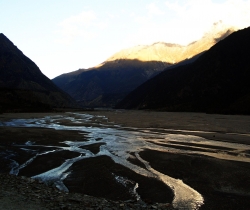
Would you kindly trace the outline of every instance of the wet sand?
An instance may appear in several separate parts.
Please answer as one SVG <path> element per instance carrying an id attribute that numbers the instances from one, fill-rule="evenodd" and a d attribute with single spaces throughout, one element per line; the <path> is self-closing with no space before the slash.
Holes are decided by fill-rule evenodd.
<path id="1" fill-rule="evenodd" d="M 149 163 L 153 168 L 165 174 L 182 180 L 190 186 L 202 194 L 205 200 L 203 206 L 199 209 L 250 209 L 250 163 L 238 161 L 232 161 L 194 154 L 185 154 L 185 145 L 187 150 L 198 145 L 190 143 L 183 144 L 183 142 L 179 144 L 182 152 L 163 152 L 151 150 L 146 150 L 138 154 Z M 97 111 L 86 112 L 92 115 L 99 115 L 106 116 L 108 120 L 96 118 L 97 123 L 109 125 L 118 124 L 128 128 L 125 129 L 138 128 L 142 129 L 149 128 L 153 131 L 174 134 L 192 135 L 220 142 L 235 142 L 250 145 L 250 116 L 209 115 L 197 113 L 179 113 L 132 111 L 115 110 Z M 155 180 L 141 177 L 130 170 L 120 165 L 115 163 L 108 156 L 100 156 L 100 157 L 81 160 L 74 164 L 69 170 L 75 171 L 69 175 L 65 182 L 66 186 L 72 191 L 79 192 L 111 199 L 134 199 L 125 190 L 123 187 L 115 182 L 113 174 L 128 178 L 137 181 L 139 184 L 138 192 L 146 202 L 172 202 L 173 195 L 169 188 Z M 60 142 L 68 140 L 81 141 L 86 140 L 84 135 L 80 135 L 78 131 L 67 131 L 38 128 L 20 128 L 0 127 L 0 153 L 9 150 L 13 150 L 19 154 L 12 158 L 22 164 L 29 159 L 32 155 L 23 151 L 23 152 L 12 146 L 13 143 L 18 144 L 23 144 L 28 141 L 36 141 L 36 144 L 66 146 Z M 39 172 L 48 170 L 48 168 L 56 166 L 60 164 L 66 159 L 76 154 L 69 152 L 59 153 L 61 158 L 50 156 L 46 159 L 37 159 L 36 165 L 37 169 L 31 166 L 20 170 L 20 174 L 28 176 L 35 174 L 39 167 L 50 161 L 46 166 L 41 167 Z M 49 114 L 32 114 L 6 114 L 0 115 L 0 121 L 6 121 L 15 118 L 32 118 L 45 116 Z M 214 145 L 205 145 L 200 145 L 203 150 L 210 150 L 232 152 L 237 157 L 242 154 L 246 155 L 247 151 L 230 150 L 230 148 L 225 148 Z M 0 158 L 0 172 L 8 172 L 9 168 L 5 165 L 7 160 Z M 129 161 L 142 167 L 144 166 L 136 159 L 134 154 L 131 154 Z M 99 151 L 100 144 L 96 144 L 88 147 L 95 153 Z M 167 143 L 174 143 L 173 147 L 177 147 L 179 143 L 173 142 Z M 44 150 L 44 148 L 34 147 L 37 150 Z M 76 180 L 81 180 L 81 184 L 77 184 Z M 59 113 L 50 113 L 50 115 L 56 115 Z M 70 124 L 70 122 L 65 121 L 64 124 Z M 157 143 L 152 139 L 152 143 Z M 162 144 L 166 144 L 163 139 Z M 86 176 L 86 180 L 81 178 Z"/>
<path id="2" fill-rule="evenodd" d="M 129 193 L 128 189 L 116 181 L 115 176 L 121 176 L 134 181 L 139 184 L 138 192 L 143 200 L 144 201 L 150 204 L 157 202 L 160 203 L 171 203 L 173 199 L 173 192 L 164 184 L 158 180 L 139 175 L 129 169 L 114 162 L 110 157 L 105 156 L 101 156 L 96 158 L 89 158 L 75 163 L 68 171 L 71 171 L 71 173 L 64 182 L 70 192 L 74 192 L 86 194 L 91 196 L 100 197 L 113 200 L 137 200 L 134 196 Z M 28 153 L 11 144 L 24 144 L 28 140 L 32 140 L 40 145 L 49 145 L 67 146 L 61 142 L 67 140 L 72 140 L 76 141 L 83 140 L 82 135 L 80 135 L 78 131 L 56 131 L 51 129 L 37 128 L 0 127 L 0 153 L 8 150 L 16 153 L 17 154 L 10 159 L 17 161 L 20 165 L 24 163 L 34 156 L 34 153 Z M 39 156 L 29 165 L 19 171 L 19 175 L 30 177 L 42 173 L 59 166 L 67 159 L 79 156 L 76 153 L 68 151 L 60 151 L 47 154 L 46 156 Z M 0 157 L 0 173 L 8 173 L 11 168 L 7 166 L 12 162 L 3 158 L 3 153 Z M 32 149 L 37 152 L 51 151 L 58 148 L 53 147 L 45 149 L 44 146 L 38 147 L 35 143 L 33 147 L 27 146 L 27 148 Z M 94 153 L 99 152 L 99 148 L 102 144 L 101 143 L 82 147 L 90 149 Z"/>
<path id="3" fill-rule="evenodd" d="M 27 161 L 32 157 L 33 157 L 36 152 L 40 152 L 51 151 L 58 148 L 54 146 L 66 146 L 60 142 L 67 140 L 81 141 L 84 140 L 84 135 L 79 135 L 79 131 L 58 131 L 51 129 L 36 128 L 10 127 L 0 127 L 0 158 L 0 172 L 6 172 L 10 171 L 9 165 L 11 162 L 7 159 L 2 157 L 10 155 L 15 152 L 15 155 L 10 159 L 17 161 L 20 165 L 25 163 Z M 37 143 L 30 149 L 34 150 L 34 153 L 25 151 L 19 148 L 25 148 L 25 146 L 21 147 L 17 145 L 24 145 L 28 141 Z M 41 164 L 45 171 L 50 168 L 46 161 L 46 165 L 42 160 Z M 37 171 L 29 172 L 22 174 L 28 176 L 31 174 L 37 174 Z M 52 146 L 46 148 L 42 146 L 36 146 L 41 145 Z M 17 115 L 16 118 L 20 117 L 20 118 L 24 117 L 22 113 L 21 116 Z M 52 165 L 60 165 L 61 161 L 58 163 Z M 41 170 L 40 164 L 38 165 L 39 171 Z M 8 117 L 4 120 L 9 120 L 10 118 Z M 31 148 L 27 146 L 27 148 Z"/>
<path id="4" fill-rule="evenodd" d="M 137 191 L 140 196 L 141 196 L 142 200 L 148 203 L 158 202 L 159 203 L 171 203 L 173 198 L 173 194 L 171 190 L 165 185 L 157 179 L 149 178 L 138 174 L 121 165 L 114 162 L 110 157 L 104 156 L 98 156 L 100 157 L 91 158 L 82 160 L 75 163 L 70 169 L 72 172 L 67 178 L 64 182 L 70 191 L 92 195 L 99 197 L 104 197 L 108 199 L 115 200 L 130 200 L 128 199 L 136 200 L 136 198 L 130 194 L 126 187 L 114 180 L 117 176 L 125 178 L 129 184 L 133 187 L 135 183 L 129 183 L 131 181 L 138 183 L 139 187 Z"/>
<path id="5" fill-rule="evenodd" d="M 128 191 L 128 187 L 125 187 L 117 182 L 114 176 L 121 176 L 129 180 L 136 181 L 139 185 L 138 191 L 144 202 L 151 203 L 159 202 L 162 203 L 170 203 L 173 199 L 173 193 L 170 188 L 158 180 L 139 175 L 127 168 L 116 163 L 109 157 L 102 156 L 101 157 L 85 159 L 74 164 L 69 170 L 71 173 L 64 182 L 70 192 L 77 192 L 113 200 L 136 200 L 135 196 Z M 32 163 L 19 171 L 19 175 L 30 177 L 42 173 L 59 166 L 67 159 L 78 156 L 74 152 L 66 151 L 62 151 L 54 146 L 64 147 L 68 146 L 61 142 L 66 141 L 84 141 L 88 140 L 84 137 L 83 132 L 75 131 L 56 130 L 52 129 L 40 128 L 10 127 L 0 127 L 0 136 L 5 138 L 0 138 L 0 153 L 8 150 L 17 154 L 10 159 L 17 161 L 21 165 L 33 157 L 36 152 L 48 152 L 54 150 L 58 150 L 57 152 L 49 153 L 45 156 L 38 156 Z M 8 114 L 0 116 L 2 121 L 8 121 L 12 119 L 23 119 L 38 118 L 50 115 L 55 115 L 50 113 L 46 114 L 34 114 L 30 113 L 26 114 L 20 113 L 22 114 Z M 11 163 L 8 159 L 3 159 L 3 154 L 0 163 L 0 172 L 6 173 L 10 171 L 10 167 L 7 166 Z M 100 151 L 100 147 L 104 143 L 98 143 L 80 147 L 84 149 L 88 149 L 95 154 Z M 31 153 L 19 149 L 21 148 L 33 150 L 35 151 Z M 33 142 L 32 146 L 28 145 L 26 148 L 24 144 L 28 141 Z M 60 124 L 71 125 L 71 123 L 66 120 Z"/>
<path id="6" fill-rule="evenodd" d="M 171 133 L 189 134 L 199 136 L 209 139 L 221 141 L 235 142 L 239 143 L 250 144 L 250 116 L 238 115 L 222 115 L 214 114 L 177 112 L 155 112 L 151 111 L 129 110 L 109 110 L 111 111 L 105 110 L 107 111 L 91 111 L 86 113 L 98 115 L 105 115 L 109 120 L 109 122 L 113 122 L 121 125 L 126 127 L 145 128 L 170 129 L 166 132 Z M 201 131 L 203 132 L 196 132 Z M 241 135 L 234 135 L 239 134 Z"/>
<path id="7" fill-rule="evenodd" d="M 140 152 L 140 156 L 151 164 L 152 167 L 161 172 L 168 175 L 182 180 L 187 184 L 202 194 L 204 198 L 204 205 L 199 209 L 249 209 L 250 205 L 249 197 L 250 199 L 250 164 L 248 163 L 239 162 L 223 160 L 200 155 L 179 154 L 173 153 L 167 153 L 151 150 Z"/>

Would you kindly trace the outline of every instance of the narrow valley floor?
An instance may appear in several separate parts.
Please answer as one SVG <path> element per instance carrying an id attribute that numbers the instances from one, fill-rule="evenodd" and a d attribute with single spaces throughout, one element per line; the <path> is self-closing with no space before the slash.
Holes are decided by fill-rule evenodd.
<path id="1" fill-rule="evenodd" d="M 204 205 L 199 209 L 250 209 L 250 149 L 250 116 L 209 115 L 198 113 L 176 113 L 116 110 L 105 111 L 93 111 L 86 113 L 94 117 L 88 122 L 83 123 L 78 122 L 77 126 L 87 126 L 91 132 L 93 125 L 109 128 L 117 127 L 127 131 L 138 132 L 151 135 L 141 137 L 150 147 L 137 152 L 130 151 L 126 160 L 134 165 L 146 170 L 147 168 L 137 157 L 139 156 L 148 163 L 153 169 L 183 182 L 199 192 L 204 197 Z M 0 171 L 7 180 L 16 180 L 7 182 L 0 187 L 0 204 L 5 205 L 9 198 L 13 196 L 13 202 L 21 206 L 27 204 L 25 194 L 35 198 L 30 200 L 30 206 L 23 209 L 32 209 L 34 205 L 40 205 L 42 209 L 55 208 L 43 203 L 51 199 L 59 206 L 66 206 L 69 210 L 75 202 L 86 206 L 88 204 L 79 197 L 77 202 L 67 196 L 72 193 L 100 197 L 100 201 L 89 204 L 88 208 L 97 209 L 101 202 L 107 201 L 111 207 L 123 209 L 128 206 L 137 205 L 133 208 L 147 208 L 172 209 L 173 193 L 171 189 L 157 179 L 143 176 L 113 161 L 111 156 L 101 155 L 76 161 L 66 172 L 70 174 L 64 179 L 64 183 L 70 192 L 65 194 L 60 199 L 60 192 L 56 190 L 57 195 L 47 194 L 31 185 L 34 184 L 43 186 L 39 182 L 20 177 L 31 177 L 46 172 L 63 164 L 66 160 L 78 157 L 78 153 L 73 150 L 61 149 L 67 146 L 63 141 L 88 142 L 90 138 L 87 129 L 83 131 L 73 130 L 58 130 L 50 128 L 7 126 L 3 123 L 16 119 L 31 119 L 57 115 L 57 113 L 0 114 L 0 123 L 4 124 L 0 128 Z M 3 173 L 9 173 L 13 167 L 13 163 L 17 162 L 21 165 L 32 158 L 36 153 L 43 154 L 36 157 L 32 163 L 20 168 L 17 179 Z M 90 151 L 94 154 L 98 154 L 105 145 L 104 141 L 95 137 L 95 142 L 79 148 Z M 131 194 L 129 190 L 133 188 L 135 182 L 139 184 L 136 191 L 142 199 L 141 204 L 135 201 L 136 194 Z M 76 124 L 66 118 L 59 124 L 69 126 Z M 70 117 L 72 113 L 58 113 L 65 117 Z M 132 183 L 125 186 L 119 179 Z M 29 185 L 21 184 L 22 188 L 17 186 L 24 180 Z M 18 193 L 12 194 L 11 189 Z"/>

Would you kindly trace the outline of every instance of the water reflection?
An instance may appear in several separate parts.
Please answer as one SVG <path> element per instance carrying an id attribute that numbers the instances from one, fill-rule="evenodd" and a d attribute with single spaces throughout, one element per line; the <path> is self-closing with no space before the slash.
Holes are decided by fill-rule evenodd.
<path id="1" fill-rule="evenodd" d="M 218 148 L 206 148 L 206 146 L 212 145 L 223 146 L 225 149 L 250 150 L 250 146 L 246 145 L 236 144 L 224 142 L 220 143 L 192 135 L 172 134 L 167 133 L 166 130 L 125 128 L 108 122 L 106 116 L 95 116 L 87 114 L 73 113 L 69 113 L 67 117 L 60 115 L 46 117 L 37 119 L 18 119 L 3 123 L 6 126 L 14 126 L 35 127 L 50 128 L 58 130 L 76 130 L 85 135 L 88 141 L 64 141 L 65 147 L 56 146 L 58 149 L 71 151 L 80 153 L 78 157 L 67 160 L 60 166 L 46 172 L 32 177 L 40 180 L 53 183 L 62 190 L 66 191 L 68 190 L 62 181 L 68 176 L 69 172 L 66 173 L 70 166 L 77 161 L 88 158 L 96 157 L 102 155 L 108 156 L 118 163 L 134 171 L 139 174 L 144 176 L 157 178 L 172 188 L 175 196 L 173 202 L 173 206 L 178 209 L 198 209 L 203 203 L 203 197 L 196 191 L 182 182 L 182 180 L 175 179 L 159 172 L 152 168 L 149 163 L 144 160 L 139 156 L 139 152 L 148 149 L 166 152 L 183 152 L 182 148 L 173 147 L 173 145 L 180 145 L 181 141 L 185 147 L 192 148 L 188 150 L 183 149 L 185 153 L 193 153 L 204 154 L 221 158 L 233 160 L 236 159 L 242 161 L 250 162 L 248 156 L 237 157 L 225 152 L 218 153 Z M 15 164 L 11 172 L 17 174 L 19 170 L 29 164 L 39 155 L 46 155 L 46 153 L 41 153 L 36 155 L 21 166 Z M 87 149 L 80 148 L 97 143 L 103 143 L 100 147 L 100 151 L 96 154 Z M 131 153 L 134 153 L 136 157 L 145 167 L 145 169 L 128 161 L 128 159 Z M 131 188 L 136 197 L 140 197 L 136 191 L 138 184 L 134 182 L 134 186 Z M 207 149 L 201 150 L 193 151 L 192 149 L 194 145 L 190 146 L 188 143 L 195 144 L 195 147 L 202 147 Z M 117 177 L 118 183 L 125 180 L 121 177 Z M 26 146 L 32 147 L 34 142 L 28 142 Z"/>

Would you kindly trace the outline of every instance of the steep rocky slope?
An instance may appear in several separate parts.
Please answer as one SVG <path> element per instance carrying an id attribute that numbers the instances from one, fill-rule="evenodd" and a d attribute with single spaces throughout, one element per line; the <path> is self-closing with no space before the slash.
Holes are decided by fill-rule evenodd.
<path id="1" fill-rule="evenodd" d="M 249 81 L 250 77 L 250 61 L 249 57 L 250 51 L 250 44 L 249 40 L 250 34 L 250 28 L 235 32 L 211 48 L 192 63 L 167 70 L 148 81 L 136 89 L 116 106 L 119 108 L 153 109 L 171 111 L 183 111 L 220 113 L 250 114 L 250 85 Z"/>
<path id="2" fill-rule="evenodd" d="M 76 102 L 67 94 L 62 91 L 56 86 L 44 75 L 42 73 L 35 63 L 23 54 L 5 35 L 1 33 L 0 36 L 0 109 L 3 111 L 36 111 L 49 110 L 55 107 L 61 108 L 66 107 L 77 107 Z"/>

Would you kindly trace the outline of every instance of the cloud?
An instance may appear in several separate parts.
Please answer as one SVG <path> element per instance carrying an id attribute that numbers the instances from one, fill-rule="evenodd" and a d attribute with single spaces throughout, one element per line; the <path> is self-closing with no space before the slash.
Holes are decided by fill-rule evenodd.
<path id="1" fill-rule="evenodd" d="M 226 9 L 223 13 L 223 17 L 225 21 L 232 23 L 240 28 L 242 28 L 250 26 L 250 12 L 249 14 L 250 8 L 250 0 L 228 0 L 226 5 L 227 11 Z M 223 9 L 222 7 L 221 9 Z"/>
<path id="2" fill-rule="evenodd" d="M 140 44 L 148 44 L 159 41 L 175 43 L 185 45 L 189 44 L 189 43 L 199 39 L 218 21 L 222 21 L 223 25 L 231 26 L 239 28 L 244 28 L 250 26 L 250 0 L 225 0 L 221 1 L 213 0 L 165 0 L 165 2 L 148 4 L 144 9 L 144 11 L 137 16 L 133 14 L 132 18 L 137 25 L 137 28 L 127 38 L 130 43 L 135 45 Z"/>
<path id="3" fill-rule="evenodd" d="M 97 34 L 97 31 L 102 29 L 105 28 L 105 23 L 101 21 L 99 21 L 94 11 L 84 11 L 83 12 L 77 15 L 72 16 L 66 19 L 59 23 L 59 30 L 56 32 L 58 33 L 60 37 L 57 41 L 61 43 L 68 44 L 72 42 L 78 37 L 89 40 L 94 38 Z"/>
<path id="4" fill-rule="evenodd" d="M 166 9 L 174 14 L 174 18 L 168 23 L 168 27 L 176 32 L 177 36 L 181 37 L 180 33 L 184 33 L 186 35 L 181 39 L 187 44 L 184 40 L 190 40 L 193 36 L 193 41 L 197 39 L 202 36 L 204 32 L 208 30 L 212 25 L 212 24 L 221 20 L 227 25 L 242 28 L 250 26 L 250 12 L 249 14 L 250 6 L 250 0 L 226 0 L 221 2 L 214 0 L 199 0 L 177 1 L 169 0 L 165 2 Z M 196 36 L 192 35 L 196 33 Z"/>
<path id="5" fill-rule="evenodd" d="M 250 24 L 250 13 L 248 12 L 250 8 L 250 0 L 227 0 L 223 2 L 219 2 L 214 0 L 202 0 L 204 1 L 196 0 L 189 0 L 184 3 L 181 1 L 170 1 L 164 2 L 168 9 L 174 11 L 177 15 L 177 19 L 184 24 L 189 24 L 193 21 L 193 25 L 196 24 L 200 25 L 202 24 L 207 26 L 208 24 L 210 25 L 214 22 L 221 20 L 229 24 L 236 26 L 245 27 Z"/>
<path id="6" fill-rule="evenodd" d="M 148 11 L 148 14 L 151 15 L 162 15 L 165 13 L 163 12 L 153 3 L 150 4 L 149 3 L 146 7 Z"/>

